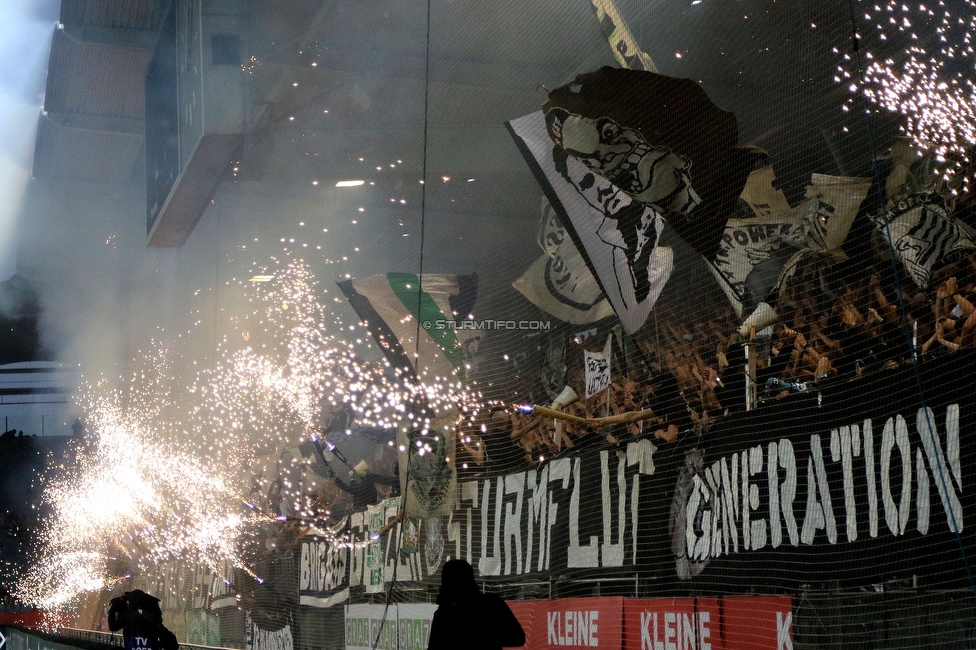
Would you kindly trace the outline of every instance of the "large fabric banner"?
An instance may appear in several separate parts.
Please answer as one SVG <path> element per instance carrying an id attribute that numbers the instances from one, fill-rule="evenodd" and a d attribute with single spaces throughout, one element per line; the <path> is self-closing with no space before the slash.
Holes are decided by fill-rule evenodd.
<path id="1" fill-rule="evenodd" d="M 733 593 L 759 589 L 778 590 L 831 581 L 856 587 L 914 575 L 920 585 L 943 588 L 967 583 L 959 547 L 976 553 L 976 492 L 965 487 L 976 478 L 976 412 L 971 395 L 976 389 L 975 356 L 962 353 L 924 363 L 920 369 L 925 401 L 920 400 L 913 368 L 889 372 L 870 380 L 830 383 L 719 421 L 705 436 L 659 448 L 647 439 L 552 458 L 538 468 L 458 482 L 458 507 L 447 516 L 404 521 L 376 542 L 370 540 L 368 513 L 354 513 L 332 539 L 303 537 L 301 594 L 303 604 L 323 603 L 349 590 L 383 589 L 393 579 L 407 583 L 435 579 L 446 560 L 459 557 L 471 563 L 480 578 L 518 581 L 547 579 L 564 574 L 592 577 L 654 575 L 656 587 Z M 394 503 L 374 508 L 378 525 L 387 522 L 397 512 Z"/>
<path id="2" fill-rule="evenodd" d="M 340 546 L 334 538 L 328 539 L 309 537 L 303 540 L 301 548 L 299 582 L 300 604 L 315 607 L 328 607 L 349 600 L 349 588 L 345 581 L 347 568 L 347 554 L 339 552 Z"/>
<path id="3" fill-rule="evenodd" d="M 251 612 L 245 612 L 245 650 L 294 650 L 294 641 L 290 626 L 286 625 L 280 628 L 271 630 L 262 628 L 251 616 Z"/>
<path id="4" fill-rule="evenodd" d="M 237 589 L 235 582 L 235 577 L 238 571 L 229 560 L 225 560 L 222 564 L 221 570 L 212 574 L 208 608 L 212 611 L 238 606 L 238 602 L 236 597 Z"/>
<path id="5" fill-rule="evenodd" d="M 974 532 L 972 491 L 962 489 L 974 475 L 972 431 L 976 425 L 971 397 L 975 375 L 962 364 L 972 364 L 972 355 L 927 363 L 922 369 L 926 400 L 922 402 L 911 371 L 887 374 L 885 389 L 853 383 L 800 394 L 782 404 L 760 410 L 732 433 L 724 425 L 712 430 L 716 440 L 702 452 L 689 452 L 675 482 L 669 520 L 672 552 L 679 578 L 718 586 L 738 579 L 763 580 L 781 585 L 834 579 L 853 584 L 895 576 L 920 576 L 928 584 L 956 583 L 963 578 L 961 549 L 972 552 Z"/>

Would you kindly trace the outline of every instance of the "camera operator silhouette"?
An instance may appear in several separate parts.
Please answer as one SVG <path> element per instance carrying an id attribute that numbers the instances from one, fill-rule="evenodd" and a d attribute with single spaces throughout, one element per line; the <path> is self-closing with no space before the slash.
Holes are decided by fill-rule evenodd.
<path id="1" fill-rule="evenodd" d="M 137 589 L 123 594 L 111 600 L 108 615 L 109 628 L 112 632 L 122 630 L 125 650 L 178 650 L 179 644 L 174 634 L 162 624 L 162 613 L 159 606 L 159 599 Z"/>

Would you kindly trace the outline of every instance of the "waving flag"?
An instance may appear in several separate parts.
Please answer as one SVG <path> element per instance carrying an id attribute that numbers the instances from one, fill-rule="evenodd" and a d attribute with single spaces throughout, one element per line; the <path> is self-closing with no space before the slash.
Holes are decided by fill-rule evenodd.
<path id="1" fill-rule="evenodd" d="M 337 282 L 339 286 L 392 365 L 425 383 L 466 379 L 466 363 L 480 335 L 476 330 L 454 330 L 453 322 L 465 319 L 473 309 L 477 294 L 478 275 L 423 274 L 423 279 L 412 273 L 389 273 Z M 417 340 L 418 320 L 421 326 L 419 344 Z M 418 368 L 412 361 L 416 350 Z"/>
<path id="2" fill-rule="evenodd" d="M 909 140 L 899 140 L 891 149 L 892 168 L 885 183 L 887 209 L 872 216 L 874 224 L 886 239 L 890 236 L 893 250 L 916 285 L 925 289 L 931 282 L 933 273 L 949 263 L 976 250 L 976 231 L 955 215 L 960 178 L 954 177 L 949 183 L 944 177 L 943 164 L 930 152 L 922 152 Z"/>
<path id="3" fill-rule="evenodd" d="M 795 270 L 795 256 L 809 252 L 822 253 L 838 249 L 845 241 L 861 204 L 870 186 L 870 179 L 832 176 L 814 173 L 806 189 L 805 200 L 792 209 L 782 192 L 774 187 L 775 178 L 772 167 L 764 167 L 751 173 L 740 197 L 754 212 L 754 217 L 728 220 L 713 263 L 714 268 L 737 314 L 742 315 L 744 301 L 747 306 L 753 306 L 766 299 L 767 293 L 784 279 L 783 273 Z"/>
<path id="4" fill-rule="evenodd" d="M 565 322 L 575 324 L 587 324 L 612 316 L 614 312 L 593 275 L 549 202 L 543 197 L 542 218 L 539 234 L 539 243 L 544 252 L 513 284 L 514 288 L 541 309 Z"/>
<path id="5" fill-rule="evenodd" d="M 952 215 L 945 199 L 937 194 L 920 194 L 898 202 L 895 207 L 874 217 L 875 225 L 885 237 L 890 236 L 893 250 L 913 281 L 918 287 L 925 288 L 930 284 L 933 271 L 961 255 L 969 254 L 976 249 L 976 232 L 963 222 Z"/>
<path id="6" fill-rule="evenodd" d="M 408 379 L 414 379 L 427 386 L 465 381 L 468 360 L 479 337 L 479 331 L 452 328 L 455 321 L 467 319 L 477 299 L 477 275 L 460 276 L 443 274 L 388 273 L 338 282 L 339 286 L 390 362 Z M 430 408 L 428 414 L 434 416 L 427 429 L 415 425 L 412 421 L 397 429 L 397 445 L 406 452 L 399 455 L 404 516 L 426 518 L 446 515 L 453 511 L 457 496 L 457 479 L 455 463 L 455 424 L 457 408 L 443 404 L 440 410 Z M 411 363 L 416 350 L 417 366 Z"/>
<path id="7" fill-rule="evenodd" d="M 670 248 L 658 245 L 664 226 L 662 216 L 652 208 L 636 201 L 604 178 L 591 172 L 588 168 L 549 139 L 543 112 L 537 112 L 507 123 L 510 132 L 563 226 L 628 333 L 633 333 L 643 325 L 673 269 L 673 254 Z"/>
<path id="8" fill-rule="evenodd" d="M 733 113 L 718 108 L 696 82 L 646 71 L 605 67 L 593 72 L 579 75 L 570 83 L 551 91 L 543 107 L 547 130 L 554 144 L 632 198 L 655 209 L 682 238 L 709 260 L 714 254 L 726 223 L 753 168 L 767 159 L 765 152 L 751 147 L 738 147 L 737 121 Z"/>

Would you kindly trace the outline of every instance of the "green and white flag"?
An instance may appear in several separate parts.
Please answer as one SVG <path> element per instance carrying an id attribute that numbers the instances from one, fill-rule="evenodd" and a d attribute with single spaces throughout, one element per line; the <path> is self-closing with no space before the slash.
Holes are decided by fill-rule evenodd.
<path id="1" fill-rule="evenodd" d="M 337 283 L 389 360 L 400 372 L 405 381 L 419 384 L 424 394 L 451 393 L 453 387 L 466 380 L 469 360 L 480 338 L 480 331 L 456 327 L 456 322 L 469 319 L 477 294 L 477 276 L 434 274 L 386 273 Z M 431 420 L 427 428 L 405 420 L 397 429 L 403 507 L 407 517 L 425 518 L 450 515 L 457 499 L 457 480 L 455 464 L 455 432 L 456 406 L 448 400 L 428 400 L 423 406 Z"/>
<path id="2" fill-rule="evenodd" d="M 466 381 L 469 359 L 480 339 L 480 331 L 456 328 L 455 322 L 466 319 L 473 308 L 477 294 L 477 275 L 424 274 L 422 279 L 413 273 L 388 273 L 338 282 L 339 286 L 390 362 L 408 376 L 413 376 L 426 385 Z M 418 320 L 420 325 L 418 342 Z"/>

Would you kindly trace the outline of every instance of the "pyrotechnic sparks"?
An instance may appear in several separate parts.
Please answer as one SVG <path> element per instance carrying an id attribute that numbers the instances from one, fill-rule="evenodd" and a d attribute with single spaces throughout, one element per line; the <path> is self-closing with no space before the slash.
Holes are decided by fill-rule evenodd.
<path id="1" fill-rule="evenodd" d="M 248 523 L 233 489 L 219 473 L 175 447 L 160 414 L 168 404 L 169 393 L 159 380 L 165 367 L 161 355 L 154 355 L 148 382 L 135 384 L 131 390 L 105 392 L 89 386 L 89 400 L 85 407 L 87 421 L 94 434 L 88 449 L 81 451 L 77 473 L 53 483 L 44 496 L 51 513 L 42 542 L 42 562 L 32 567 L 19 586 L 20 598 L 46 609 L 62 608 L 83 592 L 101 589 L 114 580 L 108 573 L 109 556 L 116 555 L 127 558 L 134 566 L 147 567 L 181 557 L 212 567 L 226 557 L 238 559 L 236 540 Z"/>
<path id="2" fill-rule="evenodd" d="M 869 35 L 859 35 L 866 60 L 861 87 L 857 83 L 857 73 L 850 55 L 844 55 L 845 62 L 838 69 L 835 81 L 848 85 L 852 93 L 862 90 L 866 98 L 874 104 L 904 117 L 902 132 L 923 149 L 932 150 L 940 161 L 952 158 L 965 158 L 970 147 L 976 144 L 976 87 L 971 79 L 976 68 L 972 38 L 976 32 L 976 3 L 972 0 L 955 0 L 926 5 L 892 1 L 869 6 L 863 17 L 869 24 Z M 852 97 L 844 106 L 845 111 L 854 107 Z"/>
<path id="3" fill-rule="evenodd" d="M 19 584 L 19 598 L 49 610 L 68 605 L 82 593 L 101 590 L 111 584 L 110 557 L 117 556 L 141 572 L 174 561 L 218 571 L 228 562 L 247 569 L 241 542 L 247 536 L 293 521 L 308 522 L 332 535 L 321 514 L 309 506 L 307 485 L 297 449 L 342 409 L 351 410 L 357 423 L 389 429 L 403 422 L 426 431 L 434 414 L 459 413 L 458 420 L 475 417 L 478 397 L 454 378 L 435 378 L 430 382 L 405 379 L 362 338 L 349 341 L 329 331 L 330 315 L 318 297 L 320 290 L 307 264 L 293 259 L 262 271 L 263 282 L 241 281 L 255 309 L 235 319 L 234 328 L 217 346 L 217 362 L 183 387 L 161 350 L 147 356 L 144 369 L 135 373 L 126 391 L 109 391 L 102 380 L 87 388 L 84 407 L 91 438 L 73 477 L 55 482 L 44 496 L 51 512 L 41 543 L 42 559 Z M 356 353 L 363 349 L 377 358 L 365 359 Z"/>
<path id="4" fill-rule="evenodd" d="M 239 348 L 235 335 L 228 335 L 220 344 L 218 363 L 213 371 L 202 373 L 196 389 L 205 396 L 204 404 L 196 410 L 204 419 L 200 429 L 237 432 L 229 442 L 236 448 L 249 443 L 244 434 L 250 432 L 266 442 L 269 438 L 293 447 L 323 425 L 323 415 L 347 406 L 353 409 L 357 420 L 363 424 L 391 429 L 405 409 L 411 390 L 397 375 L 386 360 L 361 358 L 356 347 L 373 348 L 368 344 L 346 340 L 328 330 L 329 313 L 318 298 L 318 289 L 309 267 L 301 262 L 293 261 L 278 268 L 256 297 L 259 309 L 237 320 L 238 335 L 247 345 Z M 432 399 L 439 399 L 442 391 L 428 387 Z"/>

